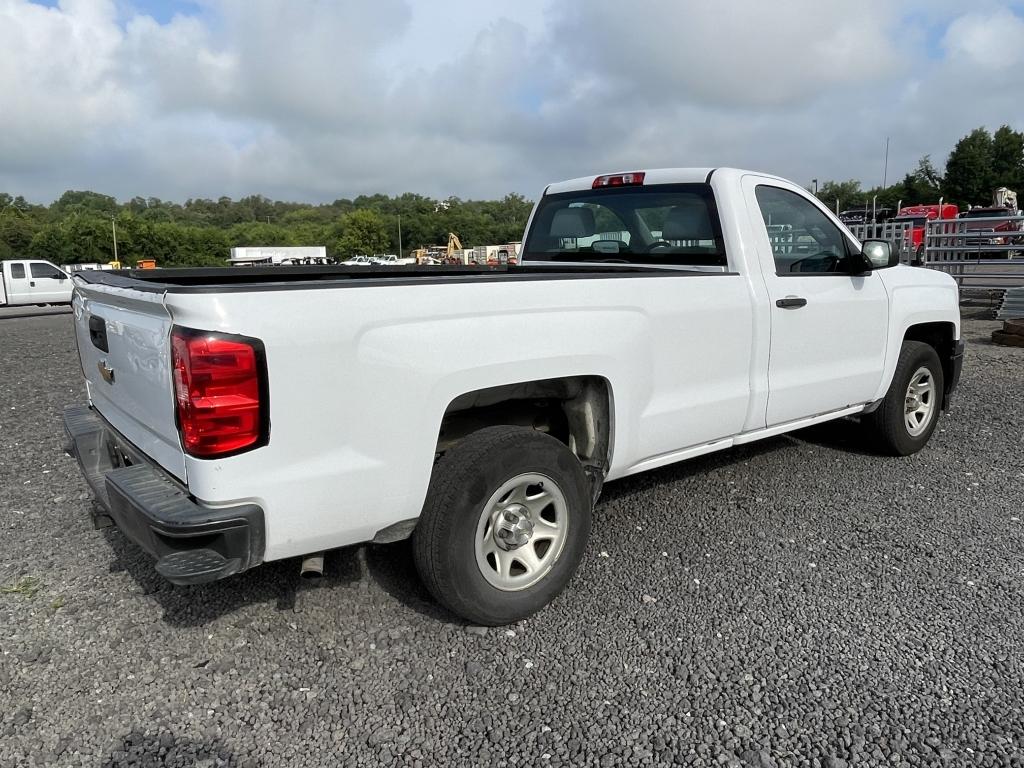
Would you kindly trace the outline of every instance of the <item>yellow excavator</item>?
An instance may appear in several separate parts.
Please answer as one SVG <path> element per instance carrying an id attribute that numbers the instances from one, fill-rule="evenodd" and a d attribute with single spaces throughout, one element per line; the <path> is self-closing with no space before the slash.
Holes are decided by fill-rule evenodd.
<path id="1" fill-rule="evenodd" d="M 457 251 L 463 251 L 463 246 L 458 236 L 453 232 L 449 232 L 447 246 L 437 246 L 421 247 L 413 250 L 411 254 L 418 264 L 462 264 L 461 259 L 455 255 Z"/>
<path id="2" fill-rule="evenodd" d="M 463 251 L 463 246 L 458 236 L 453 232 L 449 232 L 445 259 L 446 263 L 461 263 L 461 259 L 457 259 L 455 256 L 455 251 Z"/>

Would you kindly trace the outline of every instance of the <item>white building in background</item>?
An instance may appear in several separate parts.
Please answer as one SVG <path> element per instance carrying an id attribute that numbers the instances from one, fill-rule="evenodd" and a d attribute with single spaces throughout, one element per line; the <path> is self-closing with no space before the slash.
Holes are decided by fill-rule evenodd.
<path id="1" fill-rule="evenodd" d="M 260 247 L 236 247 L 231 249 L 231 255 L 228 261 L 233 265 L 281 265 L 304 264 L 327 264 L 326 246 L 262 246 Z"/>

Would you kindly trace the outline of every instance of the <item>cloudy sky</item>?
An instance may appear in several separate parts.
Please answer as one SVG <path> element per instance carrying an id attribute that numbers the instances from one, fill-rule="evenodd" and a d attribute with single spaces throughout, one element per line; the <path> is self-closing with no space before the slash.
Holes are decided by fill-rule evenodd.
<path id="1" fill-rule="evenodd" d="M 137 195 L 176 199 L 257 193 L 280 199 L 323 201 L 375 192 L 494 198 L 513 190 L 534 198 L 548 181 L 603 171 L 666 166 L 738 165 L 774 172 L 797 181 L 860 178 L 869 186 L 881 182 L 886 136 L 891 137 L 889 180 L 897 178 L 927 152 L 941 165 L 956 139 L 975 126 L 1024 128 L 1024 1 L 876 0 L 730 0 L 518 0 L 502 3 L 454 0 L 0 0 L 0 190 L 48 203 L 66 189 L 94 189 L 125 199 Z"/>

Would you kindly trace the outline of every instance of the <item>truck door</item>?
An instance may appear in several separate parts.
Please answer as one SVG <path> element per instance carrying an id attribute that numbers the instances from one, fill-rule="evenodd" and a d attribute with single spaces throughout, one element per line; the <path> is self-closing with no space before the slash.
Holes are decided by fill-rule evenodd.
<path id="1" fill-rule="evenodd" d="M 33 303 L 65 303 L 71 301 L 71 284 L 66 274 L 54 265 L 44 261 L 32 261 L 29 265 L 30 272 L 29 283 Z"/>
<path id="2" fill-rule="evenodd" d="M 881 382 L 888 324 L 888 297 L 879 274 L 850 274 L 847 266 L 859 247 L 820 205 L 794 186 L 776 179 L 746 176 L 743 187 L 761 270 L 770 300 L 771 333 L 766 424 L 772 426 L 870 401 Z"/>
<path id="3" fill-rule="evenodd" d="M 25 262 L 8 262 L 6 265 L 5 276 L 6 301 L 10 306 L 32 303 L 28 275 Z"/>

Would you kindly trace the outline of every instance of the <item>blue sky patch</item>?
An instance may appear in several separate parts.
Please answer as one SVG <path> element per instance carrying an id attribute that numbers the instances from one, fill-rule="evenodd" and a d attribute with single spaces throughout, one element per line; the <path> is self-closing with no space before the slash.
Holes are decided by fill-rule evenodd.
<path id="1" fill-rule="evenodd" d="M 136 15 L 146 15 L 151 17 L 161 24 L 167 23 L 176 15 L 197 15 L 200 11 L 199 3 L 192 0 L 117 0 L 117 5 L 120 17 L 125 21 Z M 54 8 L 59 7 L 59 0 L 29 0 L 29 2 L 47 7 Z"/>

